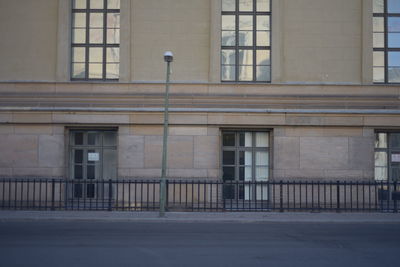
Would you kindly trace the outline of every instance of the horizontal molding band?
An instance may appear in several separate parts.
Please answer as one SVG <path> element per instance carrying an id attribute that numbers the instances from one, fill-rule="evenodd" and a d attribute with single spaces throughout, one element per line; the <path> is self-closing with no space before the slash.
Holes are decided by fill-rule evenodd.
<path id="1" fill-rule="evenodd" d="M 264 109 L 232 108 L 169 108 L 169 112 L 196 113 L 253 113 L 268 114 L 276 113 L 283 114 L 281 113 L 296 114 L 371 114 L 400 115 L 400 110 L 396 109 Z M 0 112 L 14 111 L 21 112 L 163 112 L 165 108 L 148 108 L 144 107 L 122 108 L 98 107 L 0 107 Z"/>

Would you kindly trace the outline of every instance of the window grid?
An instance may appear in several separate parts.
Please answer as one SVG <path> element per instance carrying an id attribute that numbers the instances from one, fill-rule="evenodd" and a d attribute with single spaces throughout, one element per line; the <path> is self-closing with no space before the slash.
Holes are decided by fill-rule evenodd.
<path id="1" fill-rule="evenodd" d="M 398 158 L 400 154 L 400 132 L 390 131 L 380 131 L 375 133 L 375 180 L 382 181 L 400 181 L 400 162 Z M 396 159 L 392 158 L 396 156 Z"/>
<path id="2" fill-rule="evenodd" d="M 222 0 L 222 14 L 221 18 L 222 22 L 221 39 L 221 80 L 224 82 L 270 82 L 271 65 L 270 62 L 271 38 L 270 34 L 271 30 L 271 0 Z M 232 20 L 234 17 L 234 28 L 227 26 L 226 20 Z M 243 3 L 248 3 L 252 7 L 244 10 Z M 244 24 L 246 20 L 250 23 L 250 27 L 246 28 Z M 229 3 L 233 3 L 234 7 L 228 10 Z M 266 24 L 262 25 L 262 18 L 267 19 Z M 251 37 L 247 41 L 245 35 L 249 35 Z M 260 43 L 262 37 L 265 39 L 263 43 Z M 229 40 L 229 34 L 231 34 L 231 39 Z M 263 59 L 262 63 L 259 59 Z"/>
<path id="3" fill-rule="evenodd" d="M 120 24 L 119 20 L 120 10 L 120 0 L 74 0 L 72 3 L 72 23 L 71 27 L 72 31 L 71 60 L 71 80 L 92 80 L 104 81 L 106 80 L 115 81 L 119 80 L 119 38 Z M 96 31 L 100 38 L 96 40 L 94 39 Z M 79 40 L 80 36 L 83 39 Z"/>
<path id="4" fill-rule="evenodd" d="M 400 9 L 397 9 L 399 4 L 392 0 L 374 0 L 373 11 L 373 82 L 382 84 L 387 83 L 400 83 Z M 394 25 L 390 23 L 394 21 Z"/>

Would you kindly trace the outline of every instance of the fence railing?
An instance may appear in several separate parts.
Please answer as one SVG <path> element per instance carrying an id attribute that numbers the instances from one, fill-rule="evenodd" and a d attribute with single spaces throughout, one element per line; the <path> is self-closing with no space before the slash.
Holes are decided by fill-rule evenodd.
<path id="1" fill-rule="evenodd" d="M 231 182 L 191 180 L 167 180 L 167 211 L 317 211 L 356 212 L 360 211 L 383 212 L 398 212 L 397 202 L 400 198 L 400 188 L 396 182 L 390 182 L 382 181 L 378 182 L 342 181 L 327 182 L 323 181 L 303 181 Z M 127 179 L 91 181 L 64 180 L 58 179 L 30 179 L 0 179 L 0 209 L 25 210 L 103 210 L 134 211 L 159 211 L 160 180 L 133 180 Z"/>

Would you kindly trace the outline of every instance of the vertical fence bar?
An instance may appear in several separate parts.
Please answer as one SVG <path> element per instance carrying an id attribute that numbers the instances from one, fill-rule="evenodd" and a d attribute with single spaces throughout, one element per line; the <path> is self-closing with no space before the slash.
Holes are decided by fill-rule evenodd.
<path id="1" fill-rule="evenodd" d="M 336 195 L 337 199 L 337 207 L 336 211 L 339 212 L 340 212 L 340 181 L 337 181 L 336 187 L 337 191 L 336 189 L 337 193 Z"/>
<path id="2" fill-rule="evenodd" d="M 111 211 L 112 209 L 112 181 L 113 180 L 109 179 L 108 184 L 109 189 L 108 190 L 108 211 Z"/>
<path id="3" fill-rule="evenodd" d="M 283 182 L 284 181 L 280 180 L 280 212 L 283 212 Z"/>
<path id="4" fill-rule="evenodd" d="M 397 190 L 397 181 L 394 181 L 393 184 L 393 191 L 392 196 L 394 208 L 393 207 L 393 212 L 396 213 L 398 212 L 397 203 L 397 199 L 399 195 L 399 192 Z"/>

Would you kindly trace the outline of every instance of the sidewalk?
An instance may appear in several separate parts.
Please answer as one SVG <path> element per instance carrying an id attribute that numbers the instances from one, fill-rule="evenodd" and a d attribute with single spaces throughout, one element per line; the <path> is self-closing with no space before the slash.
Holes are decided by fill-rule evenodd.
<path id="1" fill-rule="evenodd" d="M 101 221 L 136 222 L 244 222 L 242 223 L 251 222 L 266 223 L 270 222 L 279 223 L 324 223 L 393 223 L 400 224 L 400 213 L 322 213 L 300 212 L 287 212 L 283 213 L 273 212 L 239 212 L 235 213 L 229 212 L 167 212 L 164 218 L 160 218 L 158 212 L 121 212 L 115 211 L 111 212 L 105 211 L 0 211 L 0 222 L 9 221 L 35 221 L 39 220 L 68 221 Z"/>

